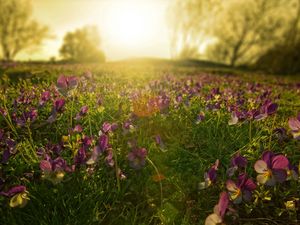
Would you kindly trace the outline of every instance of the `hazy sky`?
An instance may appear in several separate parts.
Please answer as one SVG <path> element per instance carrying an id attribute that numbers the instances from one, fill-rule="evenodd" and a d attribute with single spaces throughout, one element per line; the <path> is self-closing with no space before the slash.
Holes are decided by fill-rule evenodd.
<path id="1" fill-rule="evenodd" d="M 20 54 L 17 58 L 26 59 L 48 59 L 52 56 L 58 57 L 58 51 L 61 45 L 64 34 L 68 31 L 72 31 L 85 25 L 97 25 L 99 29 L 102 40 L 102 48 L 106 55 L 108 60 L 116 60 L 131 57 L 149 56 L 158 57 L 169 57 L 169 39 L 165 13 L 168 6 L 171 0 L 32 0 L 34 18 L 44 24 L 49 26 L 51 33 L 56 36 L 52 39 L 44 41 L 44 43 L 37 52 L 32 51 Z"/>

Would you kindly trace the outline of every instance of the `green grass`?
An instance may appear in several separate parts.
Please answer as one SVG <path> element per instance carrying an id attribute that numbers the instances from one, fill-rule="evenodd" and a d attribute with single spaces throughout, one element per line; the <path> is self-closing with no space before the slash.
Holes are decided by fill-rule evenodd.
<path id="1" fill-rule="evenodd" d="M 218 158 L 221 163 L 217 179 L 226 180 L 226 169 L 233 154 L 239 150 L 253 164 L 265 149 L 271 149 L 278 153 L 286 154 L 292 163 L 300 163 L 300 142 L 292 139 L 290 132 L 286 142 L 279 142 L 272 133 L 274 128 L 283 127 L 289 131 L 287 120 L 300 112 L 299 90 L 295 85 L 296 78 L 283 78 L 256 74 L 224 75 L 205 75 L 210 72 L 220 73 L 213 70 L 196 67 L 184 67 L 165 64 L 161 65 L 125 63 L 111 63 L 100 65 L 28 65 L 2 70 L 1 81 L 1 108 L 7 107 L 11 115 L 14 111 L 12 101 L 19 96 L 21 88 L 27 93 L 34 92 L 38 96 L 45 90 L 56 84 L 57 77 L 61 74 L 81 76 L 84 72 L 89 71 L 94 75 L 93 79 L 75 89 L 72 97 L 65 97 L 66 103 L 65 110 L 52 125 L 45 123 L 52 110 L 52 102 L 48 102 L 44 108 L 38 108 L 38 119 L 27 127 L 19 127 L 13 122 L 9 123 L 0 115 L 0 127 L 17 142 L 17 153 L 11 157 L 7 164 L 0 164 L 0 176 L 7 180 L 5 188 L 18 184 L 26 185 L 30 199 L 25 208 L 12 208 L 8 206 L 9 199 L 0 196 L 1 211 L 0 224 L 60 224 L 134 224 L 138 225 L 149 224 L 203 224 L 206 217 L 212 213 L 214 206 L 218 201 L 220 191 L 225 190 L 222 183 L 204 190 L 198 190 L 198 183 L 204 180 L 203 175 Z M 96 137 L 104 121 L 119 123 L 119 129 L 110 136 L 110 142 L 114 151 L 114 159 L 127 177 L 124 181 L 116 178 L 116 168 L 107 167 L 102 156 L 90 175 L 87 171 L 89 167 L 84 165 L 73 173 L 67 173 L 62 182 L 56 185 L 42 178 L 42 172 L 39 168 L 40 159 L 36 156 L 35 151 L 49 142 L 58 144 L 64 135 L 68 135 L 69 129 L 78 123 L 82 125 L 84 134 Z M 206 97 L 212 87 L 219 87 L 221 91 L 231 88 L 236 92 L 248 88 L 247 83 L 259 83 L 263 86 L 256 92 L 244 94 L 246 99 L 255 98 L 268 88 L 273 92 L 270 96 L 273 100 L 279 92 L 282 98 L 277 101 L 279 108 L 277 114 L 260 121 L 251 122 L 245 121 L 233 126 L 227 125 L 231 115 L 223 105 L 219 111 L 206 110 Z M 134 120 L 135 131 L 124 133 L 122 123 L 132 117 L 131 93 L 139 92 L 159 95 L 163 90 L 172 99 L 168 110 L 145 117 L 139 117 Z M 268 220 L 273 220 L 275 224 L 295 224 L 295 214 L 285 212 L 280 215 L 272 210 L 283 208 L 282 202 L 275 204 L 266 202 L 248 212 L 241 206 L 239 224 L 271 224 Z M 128 145 L 129 140 L 135 140 L 138 147 L 145 147 L 148 151 L 148 159 L 144 168 L 135 171 L 128 165 L 127 154 L 131 149 Z M 182 88 L 186 85 L 188 90 L 194 86 L 186 83 L 190 78 L 202 84 L 199 94 L 191 97 L 188 105 L 181 103 L 178 107 L 174 107 L 174 99 L 180 91 L 185 101 L 190 97 Z M 278 192 L 286 198 L 299 195 L 299 181 Z M 78 122 L 73 119 L 83 105 L 89 106 L 89 113 Z M 69 164 L 73 163 L 73 149 L 65 148 L 61 155 Z M 164 142 L 164 147 L 160 148 L 154 141 L 154 137 L 159 134 Z M 205 120 L 197 124 L 195 119 L 200 111 L 205 111 Z M 158 172 L 166 178 L 157 183 L 152 179 Z M 29 106 L 20 103 L 17 113 L 21 113 Z M 255 178 L 256 174 L 252 165 L 246 171 Z M 37 106 L 39 98 L 35 97 L 30 106 Z M 103 98 L 101 107 L 96 102 L 99 97 Z M 159 81 L 158 85 L 148 85 L 155 80 Z M 25 173 L 32 173 L 29 177 Z M 3 145 L 0 152 L 4 151 Z"/>

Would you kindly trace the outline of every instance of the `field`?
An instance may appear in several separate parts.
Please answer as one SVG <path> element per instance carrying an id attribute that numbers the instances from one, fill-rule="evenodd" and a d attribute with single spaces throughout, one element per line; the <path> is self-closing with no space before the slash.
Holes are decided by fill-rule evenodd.
<path id="1" fill-rule="evenodd" d="M 198 67 L 194 65 L 177 65 L 165 63 L 125 62 L 97 65 L 2 65 L 0 86 L 0 205 L 0 224 L 6 225 L 21 224 L 41 225 L 52 224 L 62 225 L 91 224 L 183 224 L 222 224 L 300 224 L 300 182 L 299 177 L 300 155 L 300 77 L 281 77 L 248 72 Z"/>

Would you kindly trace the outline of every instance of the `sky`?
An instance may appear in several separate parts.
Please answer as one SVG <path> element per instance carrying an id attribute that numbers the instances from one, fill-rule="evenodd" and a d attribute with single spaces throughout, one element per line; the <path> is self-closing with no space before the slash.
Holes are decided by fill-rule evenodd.
<path id="1" fill-rule="evenodd" d="M 37 49 L 21 53 L 16 57 L 19 59 L 48 59 L 53 56 L 59 59 L 59 49 L 62 44 L 63 38 L 66 32 L 73 31 L 86 25 L 95 25 L 98 27 L 102 41 L 101 47 L 105 53 L 107 60 L 111 61 L 135 57 L 156 57 L 169 58 L 170 54 L 169 50 L 170 46 L 168 29 L 166 23 L 166 18 L 165 14 L 171 0 L 32 0 L 33 8 L 33 17 L 41 23 L 48 26 L 53 37 L 44 41 L 42 45 Z"/>

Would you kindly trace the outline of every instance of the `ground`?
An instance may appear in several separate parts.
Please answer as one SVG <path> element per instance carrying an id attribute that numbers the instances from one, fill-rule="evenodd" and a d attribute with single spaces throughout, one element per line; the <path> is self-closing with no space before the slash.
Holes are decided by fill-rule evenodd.
<path id="1" fill-rule="evenodd" d="M 0 172 L 1 210 L 0 224 L 202 224 L 212 212 L 222 192 L 228 194 L 229 202 L 223 222 L 227 224 L 299 224 L 299 171 L 298 167 L 300 160 L 300 142 L 295 129 L 289 121 L 296 120 L 300 109 L 300 79 L 296 76 L 285 77 L 219 67 L 205 67 L 190 63 L 177 63 L 133 61 L 118 63 L 110 63 L 99 65 L 54 65 L 42 64 L 2 65 L 1 78 L 0 154 L 1 158 Z M 274 185 L 265 185 L 256 180 L 258 173 L 254 166 L 266 150 L 288 160 L 289 165 L 279 169 L 285 174 L 284 180 L 277 179 Z M 237 204 L 226 183 L 229 179 L 237 181 L 239 173 L 247 173 L 255 185 L 251 199 Z M 247 161 L 246 165 L 234 164 L 232 158 L 242 156 Z M 9 192 L 15 186 L 25 187 L 27 191 Z M 228 171 L 235 166 L 237 171 L 231 176 Z M 216 178 L 208 176 L 215 168 Z M 290 172 L 296 172 L 292 178 Z"/>

